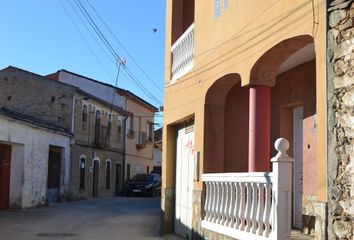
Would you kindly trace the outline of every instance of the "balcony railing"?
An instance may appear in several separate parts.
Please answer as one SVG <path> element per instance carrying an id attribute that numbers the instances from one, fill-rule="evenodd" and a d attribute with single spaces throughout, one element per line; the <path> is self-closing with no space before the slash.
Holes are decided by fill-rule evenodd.
<path id="1" fill-rule="evenodd" d="M 147 142 L 147 136 L 146 132 L 137 132 L 136 145 L 137 148 L 140 149 L 145 147 Z"/>
<path id="2" fill-rule="evenodd" d="M 194 22 L 181 36 L 171 47 L 172 59 L 171 80 L 171 84 L 172 83 L 176 80 L 184 75 L 193 68 L 194 62 Z"/>
<path id="3" fill-rule="evenodd" d="M 253 240 L 283 240 L 290 239 L 291 231 L 291 181 L 292 165 L 293 159 L 286 154 L 289 144 L 287 140 L 283 139 L 278 139 L 275 144 L 278 154 L 271 160 L 273 164 L 273 172 L 237 173 L 203 174 L 202 179 L 206 187 L 205 216 L 202 222 L 202 227 L 237 239 L 244 240 L 252 239 Z"/>

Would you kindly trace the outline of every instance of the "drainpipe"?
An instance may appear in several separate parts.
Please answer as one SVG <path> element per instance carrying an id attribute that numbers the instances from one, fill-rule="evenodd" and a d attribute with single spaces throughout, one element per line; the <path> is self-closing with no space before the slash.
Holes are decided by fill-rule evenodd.
<path id="1" fill-rule="evenodd" d="M 123 140 L 123 159 L 122 176 L 122 181 L 123 179 L 122 184 L 123 182 L 122 187 L 123 185 L 122 191 L 122 195 L 124 195 L 125 185 L 124 178 L 125 180 L 125 168 L 126 152 L 126 122 L 128 118 L 128 116 L 125 116 L 124 119 L 124 123 Z"/>

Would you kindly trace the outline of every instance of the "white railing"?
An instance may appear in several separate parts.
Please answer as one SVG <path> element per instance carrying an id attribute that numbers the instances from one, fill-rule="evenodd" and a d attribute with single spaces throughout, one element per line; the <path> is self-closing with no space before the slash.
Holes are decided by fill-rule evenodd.
<path id="1" fill-rule="evenodd" d="M 263 240 L 267 239 L 276 240 L 283 240 L 290 239 L 291 229 L 291 175 L 293 159 L 286 154 L 289 144 L 286 139 L 278 139 L 275 143 L 275 147 L 279 153 L 271 160 L 273 165 L 273 172 L 269 173 L 265 172 L 237 173 L 203 174 L 202 180 L 205 184 L 206 190 L 206 197 L 204 209 L 205 216 L 202 222 L 202 227 L 240 240 L 256 239 Z"/>
<path id="2" fill-rule="evenodd" d="M 176 80 L 184 75 L 193 68 L 194 62 L 194 22 L 179 38 L 171 47 L 172 58 L 171 81 L 172 84 Z"/>

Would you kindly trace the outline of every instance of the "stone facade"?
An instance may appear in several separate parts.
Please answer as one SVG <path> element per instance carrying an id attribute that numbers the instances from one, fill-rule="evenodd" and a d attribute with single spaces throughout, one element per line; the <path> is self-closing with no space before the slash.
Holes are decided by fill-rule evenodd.
<path id="1" fill-rule="evenodd" d="M 354 59 L 354 1 L 337 0 L 328 2 L 328 56 L 327 60 L 328 68 L 328 128 L 328 199 L 329 207 L 328 212 L 328 239 L 341 239 L 345 240 L 354 239 L 354 147 Z"/>

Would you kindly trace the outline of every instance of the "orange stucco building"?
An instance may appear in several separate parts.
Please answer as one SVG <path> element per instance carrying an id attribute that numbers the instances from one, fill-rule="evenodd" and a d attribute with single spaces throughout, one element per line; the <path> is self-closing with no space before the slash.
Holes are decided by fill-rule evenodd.
<path id="1" fill-rule="evenodd" d="M 217 237 L 202 227 L 200 223 L 203 216 L 203 203 L 205 196 L 205 188 L 201 179 L 202 173 L 255 172 L 271 171 L 270 158 L 276 154 L 273 145 L 276 138 L 283 137 L 290 141 L 289 155 L 294 158 L 293 175 L 288 177 L 293 181 L 292 200 L 292 226 L 309 234 L 315 235 L 316 239 L 325 239 L 327 228 L 328 177 L 327 140 L 327 68 L 326 63 L 327 5 L 325 1 L 291 0 L 271 0 L 239 1 L 217 0 L 213 1 L 197 0 L 167 0 L 166 24 L 165 91 L 163 146 L 163 155 L 162 228 L 164 232 L 173 232 L 193 238 L 209 236 L 213 239 Z M 187 158 L 190 163 L 183 163 Z M 190 154 L 184 153 L 185 148 Z"/>

